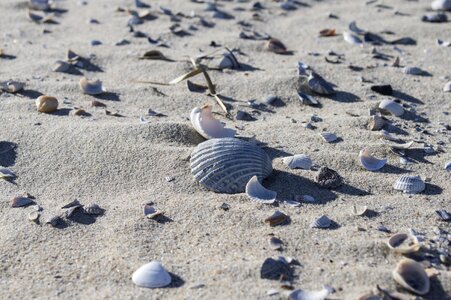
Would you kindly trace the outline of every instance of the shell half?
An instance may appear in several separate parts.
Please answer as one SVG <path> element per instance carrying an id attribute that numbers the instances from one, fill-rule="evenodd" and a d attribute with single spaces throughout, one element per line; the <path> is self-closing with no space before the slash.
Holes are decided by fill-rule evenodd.
<path id="1" fill-rule="evenodd" d="M 375 171 L 380 169 L 387 163 L 387 159 L 378 159 L 371 155 L 369 149 L 365 148 L 361 150 L 359 154 L 359 158 L 360 162 L 364 168 L 370 171 Z"/>
<path id="2" fill-rule="evenodd" d="M 258 180 L 257 176 L 253 176 L 249 181 L 246 186 L 246 193 L 249 198 L 254 201 L 266 204 L 271 204 L 275 202 L 276 200 L 277 192 L 269 190 L 262 186 Z"/>
<path id="3" fill-rule="evenodd" d="M 398 117 L 404 114 L 404 110 L 402 106 L 398 103 L 392 100 L 386 99 L 385 99 L 379 104 L 379 108 L 382 110 L 391 114 Z"/>
<path id="4" fill-rule="evenodd" d="M 405 193 L 410 194 L 414 194 L 422 192 L 425 188 L 425 183 L 421 178 L 419 175 L 413 176 L 415 175 L 402 175 L 395 183 L 393 188 L 397 190 L 401 190 Z"/>
<path id="5" fill-rule="evenodd" d="M 161 263 L 155 261 L 146 264 L 142 266 L 135 271 L 132 276 L 132 281 L 137 285 L 142 287 L 151 288 L 158 288 L 166 286 L 170 284 L 172 280 L 171 276 L 164 268 Z"/>
<path id="6" fill-rule="evenodd" d="M 428 276 L 421 264 L 411 259 L 405 259 L 400 260 L 392 274 L 395 281 L 406 289 L 412 292 L 420 295 L 424 295 L 428 293 L 430 288 L 430 281 Z"/>
<path id="7" fill-rule="evenodd" d="M 212 105 L 206 105 L 201 108 L 195 108 L 191 111 L 190 118 L 192 124 L 196 131 L 206 139 L 221 138 L 233 138 L 237 132 L 233 129 L 227 128 L 226 129 L 224 124 L 216 119 L 214 117 L 212 113 Z"/>
<path id="8" fill-rule="evenodd" d="M 404 254 L 412 253 L 417 252 L 420 248 L 421 246 L 418 240 L 415 236 L 404 233 L 397 233 L 392 236 L 387 240 L 387 244 L 390 249 L 397 253 Z"/>
<path id="9" fill-rule="evenodd" d="M 298 168 L 307 170 L 311 170 L 310 169 L 312 165 L 312 161 L 308 155 L 302 154 L 296 154 L 296 155 L 283 158 L 282 160 L 285 165 L 287 165 L 290 169 L 294 169 Z"/>

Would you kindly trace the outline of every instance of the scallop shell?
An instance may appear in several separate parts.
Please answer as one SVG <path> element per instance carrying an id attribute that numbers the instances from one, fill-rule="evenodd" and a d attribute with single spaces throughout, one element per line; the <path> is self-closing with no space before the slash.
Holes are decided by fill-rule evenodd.
<path id="1" fill-rule="evenodd" d="M 398 103 L 392 100 L 386 99 L 385 99 L 379 104 L 379 108 L 382 110 L 387 112 L 395 116 L 399 116 L 403 115 L 404 111 L 403 107 Z"/>
<path id="2" fill-rule="evenodd" d="M 271 216 L 265 219 L 265 223 L 269 224 L 270 226 L 274 226 L 282 224 L 288 221 L 289 217 L 285 214 L 279 211 L 275 211 Z"/>
<path id="3" fill-rule="evenodd" d="M 246 186 L 246 193 L 249 198 L 254 201 L 266 204 L 271 204 L 275 202 L 276 200 L 277 193 L 274 191 L 269 190 L 263 187 L 258 180 L 257 176 L 253 176 L 249 181 Z"/>
<path id="4" fill-rule="evenodd" d="M 84 213 L 90 215 L 99 215 L 103 214 L 104 210 L 99 205 L 95 204 L 89 204 L 83 207 L 83 209 Z"/>
<path id="5" fill-rule="evenodd" d="M 335 134 L 328 132 L 321 132 L 320 134 L 321 136 L 324 140 L 325 141 L 329 143 L 331 143 L 337 140 L 337 136 Z"/>
<path id="6" fill-rule="evenodd" d="M 421 264 L 411 259 L 403 258 L 397 265 L 395 269 L 392 274 L 395 281 L 406 289 L 412 292 L 420 295 L 424 295 L 428 293 L 430 288 L 430 281 L 428 276 Z"/>
<path id="7" fill-rule="evenodd" d="M 311 291 L 301 290 L 303 289 L 296 290 L 290 293 L 288 299 L 291 300 L 323 300 L 327 299 L 330 294 L 334 292 L 334 290 L 331 286 L 325 285 L 322 290 L 316 291 Z"/>
<path id="8" fill-rule="evenodd" d="M 450 81 L 446 83 L 443 89 L 444 92 L 451 92 L 451 81 Z"/>
<path id="9" fill-rule="evenodd" d="M 190 119 L 193 126 L 197 132 L 207 139 L 220 138 L 233 138 L 237 132 L 233 129 L 225 128 L 225 125 L 221 122 L 214 118 L 211 105 L 206 105 L 201 108 L 194 108 L 191 112 Z"/>
<path id="10" fill-rule="evenodd" d="M 172 280 L 171 276 L 164 268 L 161 263 L 156 261 L 151 262 L 146 264 L 142 266 L 135 271 L 132 276 L 132 281 L 137 285 L 142 287 L 151 288 L 158 288 L 166 286 L 170 284 Z"/>
<path id="11" fill-rule="evenodd" d="M 413 176 L 415 175 L 402 175 L 395 183 L 393 188 L 397 190 L 401 190 L 405 193 L 410 194 L 414 194 L 422 192 L 425 188 L 425 183 L 421 178 L 419 175 Z"/>
<path id="12" fill-rule="evenodd" d="M 46 95 L 43 95 L 38 97 L 35 101 L 37 109 L 38 112 L 47 113 L 51 113 L 56 111 L 58 107 L 58 101 L 55 97 Z"/>
<path id="13" fill-rule="evenodd" d="M 260 182 L 272 173 L 272 163 L 269 157 L 262 149 L 255 145 L 248 142 L 233 138 L 223 138 L 221 139 L 212 139 L 199 144 L 193 152 L 190 159 L 191 172 L 200 183 L 207 188 L 216 192 L 223 193 L 240 193 L 245 191 L 246 185 L 255 174 Z"/>
<path id="14" fill-rule="evenodd" d="M 296 155 L 283 158 L 283 163 L 289 167 L 291 169 L 299 168 L 303 169 L 308 170 L 310 169 L 312 165 L 312 161 L 309 156 L 308 156 L 304 154 L 298 154 Z"/>
<path id="15" fill-rule="evenodd" d="M 70 68 L 71 65 L 65 61 L 57 60 L 52 67 L 52 71 L 57 72 L 67 72 Z"/>
<path id="16" fill-rule="evenodd" d="M 325 215 L 322 215 L 314 220 L 310 225 L 311 228 L 318 228 L 323 229 L 328 228 L 332 225 L 332 221 Z"/>
<path id="17" fill-rule="evenodd" d="M 390 249 L 397 253 L 404 254 L 412 253 L 417 252 L 420 248 L 421 246 L 418 240 L 415 236 L 404 233 L 398 233 L 393 235 L 387 240 L 387 244 Z"/>
<path id="18" fill-rule="evenodd" d="M 385 120 L 381 116 L 376 114 L 370 117 L 370 121 L 368 125 L 368 128 L 372 131 L 378 130 L 382 129 L 382 128 L 385 124 Z"/>
<path id="19" fill-rule="evenodd" d="M 349 32 L 343 32 L 343 39 L 348 43 L 354 45 L 362 45 L 362 40 L 357 36 Z"/>
<path id="20" fill-rule="evenodd" d="M 431 8 L 434 10 L 444 10 L 451 11 L 451 0 L 436 0 L 431 3 Z"/>
<path id="21" fill-rule="evenodd" d="M 360 151 L 359 155 L 359 159 L 361 163 L 364 168 L 370 171 L 375 171 L 380 169 L 387 163 L 387 159 L 378 159 L 372 156 L 370 152 L 367 148 L 365 148 Z"/>
<path id="22" fill-rule="evenodd" d="M 88 81 L 87 78 L 84 77 L 80 79 L 79 84 L 80 87 L 83 92 L 83 93 L 91 95 L 97 95 L 105 92 L 107 91 L 103 88 L 102 83 L 100 80 L 92 81 Z"/>
<path id="23" fill-rule="evenodd" d="M 307 83 L 310 89 L 316 93 L 320 94 L 321 95 L 331 95 L 335 93 L 335 92 L 331 84 L 329 83 L 323 78 L 318 74 L 314 72 L 308 76 Z"/>
<path id="24" fill-rule="evenodd" d="M 11 202 L 11 207 L 13 207 L 14 208 L 27 206 L 36 203 L 31 199 L 26 197 L 20 196 L 16 196 L 18 197 L 14 197 Z"/>
<path id="25" fill-rule="evenodd" d="M 301 91 L 298 91 L 298 97 L 301 103 L 306 105 L 310 105 L 314 106 L 319 104 L 318 100 L 311 95 L 308 94 Z"/>

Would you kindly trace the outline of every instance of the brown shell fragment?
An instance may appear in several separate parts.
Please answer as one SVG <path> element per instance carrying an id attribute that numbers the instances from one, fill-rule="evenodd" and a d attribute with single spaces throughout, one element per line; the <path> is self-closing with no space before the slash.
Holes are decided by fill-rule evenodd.
<path id="1" fill-rule="evenodd" d="M 329 37 L 338 35 L 336 33 L 336 29 L 334 28 L 331 29 L 327 28 L 328 29 L 324 29 L 319 32 L 319 35 L 322 37 Z"/>
<path id="2" fill-rule="evenodd" d="M 289 220 L 289 216 L 279 211 L 277 211 L 263 221 L 271 226 L 274 226 L 282 224 Z"/>
<path id="3" fill-rule="evenodd" d="M 280 40 L 273 38 L 272 38 L 268 40 L 264 47 L 266 51 L 273 52 L 279 54 L 284 54 L 288 53 L 288 51 L 286 47 Z"/>
<path id="4" fill-rule="evenodd" d="M 102 102 L 97 100 L 93 100 L 91 103 L 91 106 L 94 107 L 104 107 L 104 108 L 108 106 Z"/>

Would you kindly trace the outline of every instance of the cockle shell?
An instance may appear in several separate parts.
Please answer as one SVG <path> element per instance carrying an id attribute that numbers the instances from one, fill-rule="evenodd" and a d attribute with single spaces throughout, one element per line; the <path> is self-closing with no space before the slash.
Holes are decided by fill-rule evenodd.
<path id="1" fill-rule="evenodd" d="M 375 171 L 380 169 L 387 163 L 387 159 L 378 159 L 372 156 L 369 150 L 370 149 L 365 148 L 360 151 L 359 155 L 359 159 L 361 163 L 364 168 L 370 171 Z"/>
<path id="2" fill-rule="evenodd" d="M 327 141 L 325 142 L 331 143 L 337 140 L 337 136 L 335 134 L 328 132 L 321 132 L 320 134 L 324 141 Z"/>
<path id="3" fill-rule="evenodd" d="M 310 225 L 311 228 L 318 228 L 323 229 L 328 228 L 332 225 L 332 221 L 325 215 L 322 215 L 314 220 Z"/>
<path id="4" fill-rule="evenodd" d="M 304 154 L 297 154 L 297 155 L 286 157 L 282 159 L 283 163 L 292 169 L 299 168 L 303 169 L 308 170 L 310 169 L 312 165 L 312 161 L 309 156 L 308 156 Z"/>
<path id="5" fill-rule="evenodd" d="M 234 138 L 221 138 L 208 140 L 198 145 L 192 154 L 190 162 L 191 172 L 198 181 L 207 188 L 213 191 L 221 193 L 240 193 L 245 191 L 246 185 L 255 174 L 260 182 L 272 173 L 272 162 L 266 153 L 259 147 L 251 143 Z"/>
<path id="6" fill-rule="evenodd" d="M 404 233 L 398 233 L 393 235 L 387 240 L 387 244 L 390 249 L 397 253 L 404 254 L 412 253 L 417 252 L 420 248 L 421 246 L 418 240 L 415 236 Z"/>
<path id="7" fill-rule="evenodd" d="M 164 268 L 161 263 L 156 261 L 151 262 L 146 264 L 142 266 L 135 271 L 132 276 L 132 281 L 137 285 L 142 287 L 151 288 L 158 288 L 166 286 L 170 284 L 172 280 L 171 276 Z"/>
<path id="8" fill-rule="evenodd" d="M 14 208 L 27 206 L 35 203 L 33 200 L 27 197 L 19 196 L 15 197 L 14 197 L 11 202 L 11 207 L 13 207 Z"/>
<path id="9" fill-rule="evenodd" d="M 372 131 L 378 130 L 382 129 L 382 128 L 385 124 L 385 120 L 379 115 L 377 114 L 370 117 L 370 121 L 368 125 L 368 128 Z"/>
<path id="10" fill-rule="evenodd" d="M 424 295 L 428 293 L 430 288 L 430 281 L 428 276 L 421 264 L 411 259 L 403 258 L 397 265 L 395 269 L 392 273 L 393 277 L 395 281 L 406 289 L 412 292 L 420 295 Z"/>
<path id="11" fill-rule="evenodd" d="M 436 0 L 431 3 L 431 8 L 434 10 L 444 10 L 451 11 L 451 0 Z"/>
<path id="12" fill-rule="evenodd" d="M 39 112 L 46 113 L 51 113 L 56 111 L 58 107 L 58 101 L 55 97 L 46 95 L 43 95 L 38 97 L 35 101 L 37 107 L 37 111 Z"/>
<path id="13" fill-rule="evenodd" d="M 87 204 L 89 205 L 85 205 L 83 208 L 84 213 L 90 215 L 99 215 L 103 214 L 104 210 L 99 205 L 95 204 Z"/>
<path id="14" fill-rule="evenodd" d="M 211 105 L 205 105 L 201 108 L 196 107 L 192 110 L 190 115 L 190 119 L 194 129 L 206 139 L 221 138 L 233 138 L 237 132 L 233 129 L 225 128 L 225 125 L 221 122 L 214 118 Z"/>
<path id="15" fill-rule="evenodd" d="M 84 77 L 80 79 L 79 84 L 79 85 L 81 89 L 84 94 L 94 95 L 98 95 L 107 91 L 103 88 L 102 83 L 100 80 L 92 81 L 88 81 L 88 79 Z"/>
<path id="16" fill-rule="evenodd" d="M 276 200 L 277 192 L 269 190 L 262 186 L 258 180 L 257 176 L 253 176 L 249 181 L 246 186 L 245 190 L 247 195 L 251 200 L 262 203 L 267 204 L 271 204 L 275 202 Z"/>
<path id="17" fill-rule="evenodd" d="M 410 194 L 414 194 L 422 192 L 425 188 L 425 183 L 421 178 L 419 175 L 413 176 L 415 175 L 403 175 L 395 182 L 394 187 L 394 189 L 403 191 L 405 193 Z"/>
<path id="18" fill-rule="evenodd" d="M 325 300 L 330 294 L 334 292 L 334 290 L 331 286 L 325 285 L 322 290 L 316 291 L 308 291 L 300 289 L 294 291 L 289 294 L 289 300 Z"/>
<path id="19" fill-rule="evenodd" d="M 348 43 L 354 45 L 362 45 L 362 40 L 357 36 L 349 32 L 343 32 L 343 39 Z"/>
<path id="20" fill-rule="evenodd" d="M 331 84 L 329 83 L 323 78 L 318 74 L 314 72 L 312 72 L 309 76 L 307 80 L 307 83 L 310 89 L 316 93 L 322 95 L 331 95 L 335 93 L 335 92 Z"/>
<path id="21" fill-rule="evenodd" d="M 395 116 L 399 116 L 403 115 L 404 111 L 403 107 L 398 103 L 392 100 L 386 99 L 385 99 L 379 104 L 379 108 L 384 111 L 389 113 Z"/>
<path id="22" fill-rule="evenodd" d="M 35 211 L 31 211 L 28 215 L 28 219 L 33 222 L 38 223 L 40 215 L 39 212 Z"/>

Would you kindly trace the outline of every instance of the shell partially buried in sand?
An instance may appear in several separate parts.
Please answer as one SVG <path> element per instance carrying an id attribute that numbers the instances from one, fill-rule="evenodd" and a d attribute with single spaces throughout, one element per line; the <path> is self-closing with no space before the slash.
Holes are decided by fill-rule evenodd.
<path id="1" fill-rule="evenodd" d="M 37 98 L 35 102 L 36 104 L 37 110 L 38 112 L 47 113 L 51 113 L 56 111 L 58 107 L 58 101 L 55 97 L 46 95 L 42 95 Z"/>
<path id="2" fill-rule="evenodd" d="M 193 152 L 190 159 L 191 172 L 199 183 L 212 191 L 231 194 L 244 192 L 247 184 L 252 177 L 256 175 L 260 182 L 272 173 L 272 162 L 266 153 L 259 147 L 251 143 L 234 138 L 222 138 L 220 139 L 212 139 L 199 144 Z"/>

